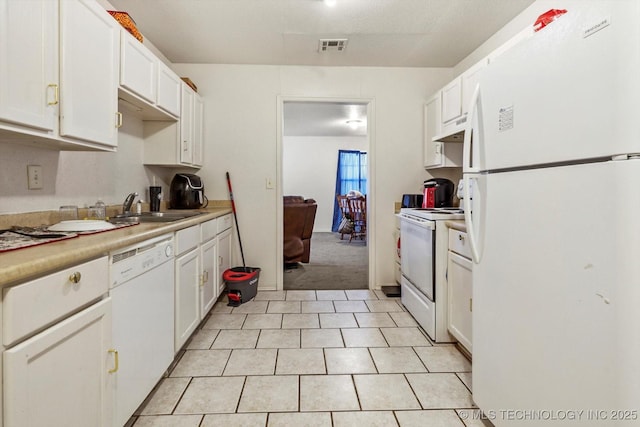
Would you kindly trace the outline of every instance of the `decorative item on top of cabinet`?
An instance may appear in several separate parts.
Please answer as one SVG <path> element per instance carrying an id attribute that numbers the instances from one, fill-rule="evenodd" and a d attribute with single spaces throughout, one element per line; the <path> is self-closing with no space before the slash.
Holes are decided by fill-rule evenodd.
<path id="1" fill-rule="evenodd" d="M 446 143 L 439 141 L 434 141 L 434 137 L 441 132 L 441 90 L 440 90 L 425 103 L 424 110 L 424 136 L 423 147 L 424 165 L 425 169 L 431 169 L 445 167 L 462 167 L 462 144 L 456 143 Z"/>
<path id="2" fill-rule="evenodd" d="M 114 151 L 117 145 L 117 128 L 120 118 L 117 108 L 117 82 L 118 56 L 117 35 L 120 27 L 98 3 L 92 0 L 63 1 L 45 0 L 19 1 L 0 0 L 0 23 L 4 36 L 0 38 L 0 139 L 13 142 L 22 142 L 61 150 L 93 150 Z M 78 89 L 89 87 L 92 91 Z"/>
<path id="3" fill-rule="evenodd" d="M 472 351 L 472 265 L 470 249 L 467 238 L 467 233 L 462 231 L 449 229 L 449 244 L 447 277 L 448 285 L 448 301 L 449 305 L 448 316 L 448 330 L 471 355 Z"/>

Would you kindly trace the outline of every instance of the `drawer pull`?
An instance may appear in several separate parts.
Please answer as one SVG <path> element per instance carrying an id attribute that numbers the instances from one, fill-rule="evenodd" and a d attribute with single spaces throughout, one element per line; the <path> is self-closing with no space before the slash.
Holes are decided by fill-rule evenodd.
<path id="1" fill-rule="evenodd" d="M 464 235 L 460 234 L 458 236 L 459 241 L 464 242 L 465 238 Z"/>
<path id="2" fill-rule="evenodd" d="M 108 373 L 114 373 L 118 371 L 119 367 L 119 354 L 117 350 L 113 349 L 109 349 L 108 351 L 109 353 L 114 354 L 114 368 L 109 370 L 108 369 Z"/>
<path id="3" fill-rule="evenodd" d="M 81 281 L 81 277 L 82 277 L 80 272 L 75 272 L 69 276 L 69 281 L 72 283 L 77 284 Z"/>

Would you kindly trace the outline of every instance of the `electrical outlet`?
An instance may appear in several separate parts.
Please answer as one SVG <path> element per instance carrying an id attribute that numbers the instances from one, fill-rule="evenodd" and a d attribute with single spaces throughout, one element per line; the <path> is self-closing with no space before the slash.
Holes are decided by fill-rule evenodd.
<path id="1" fill-rule="evenodd" d="M 37 189 L 42 189 L 43 185 L 42 166 L 38 165 L 27 165 L 28 179 L 28 189 L 32 190 Z"/>

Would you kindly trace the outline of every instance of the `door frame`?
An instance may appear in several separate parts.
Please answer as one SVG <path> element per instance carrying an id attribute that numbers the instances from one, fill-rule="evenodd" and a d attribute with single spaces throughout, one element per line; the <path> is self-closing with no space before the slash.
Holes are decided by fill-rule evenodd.
<path id="1" fill-rule="evenodd" d="M 276 249 L 277 253 L 276 290 L 283 290 L 284 285 L 283 224 L 283 150 L 284 102 L 309 102 L 332 103 L 352 103 L 365 104 L 367 108 L 367 129 L 368 151 L 367 186 L 367 237 L 368 263 L 368 289 L 372 290 L 375 286 L 375 246 L 372 242 L 375 242 L 375 191 L 376 187 L 375 178 L 375 167 L 376 163 L 375 148 L 375 100 L 371 98 L 339 98 L 284 96 L 280 95 L 277 98 L 277 127 L 276 172 L 276 222 L 277 242 Z"/>

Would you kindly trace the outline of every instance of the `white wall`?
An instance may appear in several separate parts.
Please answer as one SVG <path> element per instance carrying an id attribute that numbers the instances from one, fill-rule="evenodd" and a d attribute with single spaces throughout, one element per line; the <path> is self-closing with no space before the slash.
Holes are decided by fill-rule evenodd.
<path id="1" fill-rule="evenodd" d="M 335 197 L 335 183 L 338 154 L 338 150 L 357 150 L 365 152 L 369 149 L 367 137 L 292 137 L 283 137 L 283 195 L 298 195 L 316 200 L 318 207 L 314 224 L 314 232 L 331 232 Z"/>
<path id="2" fill-rule="evenodd" d="M 228 199 L 224 175 L 225 170 L 231 174 L 246 263 L 262 268 L 260 283 L 262 289 L 275 288 L 277 265 L 277 201 L 276 191 L 265 188 L 265 178 L 276 179 L 278 169 L 277 132 L 277 96 L 293 97 L 374 99 L 375 108 L 372 127 L 375 132 L 369 152 L 375 167 L 371 217 L 375 222 L 376 238 L 372 243 L 375 252 L 374 279 L 377 286 L 393 282 L 394 252 L 394 202 L 399 201 L 403 193 L 414 192 L 427 175 L 422 165 L 423 102 L 426 98 L 453 77 L 449 69 L 275 66 L 196 64 L 175 64 L 174 69 L 182 76 L 189 76 L 196 84 L 205 102 L 205 165 L 199 173 L 207 186 L 207 196 L 212 199 Z"/>

